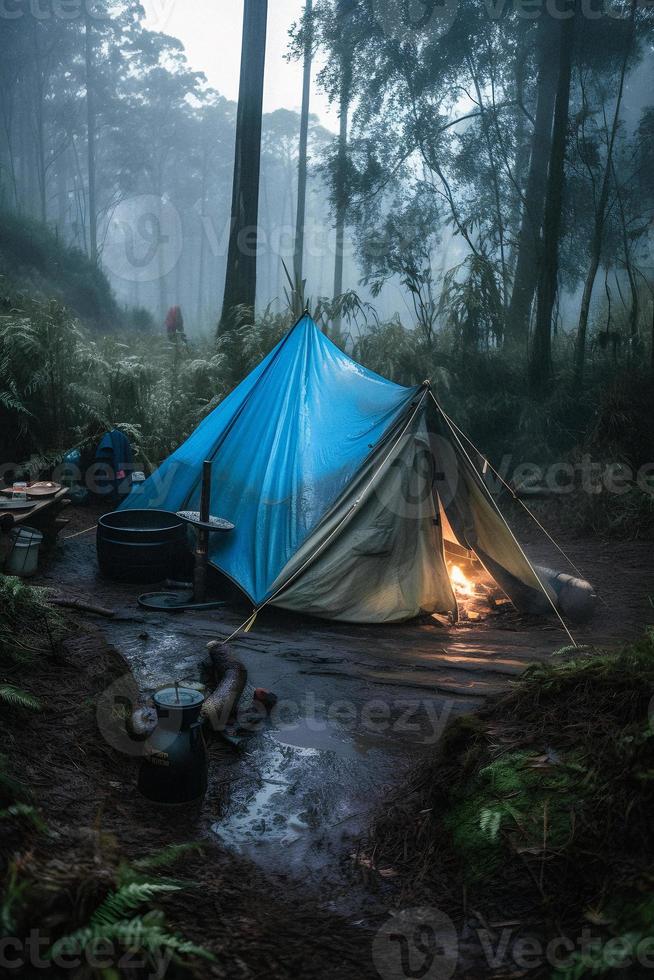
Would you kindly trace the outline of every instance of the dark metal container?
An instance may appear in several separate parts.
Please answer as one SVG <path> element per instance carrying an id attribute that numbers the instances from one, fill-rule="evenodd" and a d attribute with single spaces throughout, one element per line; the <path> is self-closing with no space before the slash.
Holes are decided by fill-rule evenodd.
<path id="1" fill-rule="evenodd" d="M 97 530 L 97 554 L 101 572 L 105 577 L 120 581 L 144 584 L 159 582 L 169 577 L 174 577 L 187 559 L 186 536 L 186 527 L 183 521 L 171 512 L 155 510 L 122 510 L 106 514 L 99 519 Z"/>
<path id="2" fill-rule="evenodd" d="M 173 686 L 160 690 L 153 697 L 158 719 L 157 727 L 147 740 L 138 778 L 138 789 L 146 797 L 155 802 L 165 804 L 184 804 L 200 799 L 207 790 L 207 752 L 202 730 L 203 723 L 199 716 L 205 697 L 196 689 Z"/>

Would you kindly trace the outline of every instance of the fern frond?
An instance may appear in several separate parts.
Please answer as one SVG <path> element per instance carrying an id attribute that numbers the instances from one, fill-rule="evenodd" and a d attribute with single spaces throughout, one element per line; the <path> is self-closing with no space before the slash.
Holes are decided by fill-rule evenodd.
<path id="1" fill-rule="evenodd" d="M 41 704 L 37 698 L 27 692 L 21 690 L 12 685 L 0 685 L 0 700 L 13 707 L 17 707 L 29 710 L 37 711 L 41 710 Z"/>
<path id="2" fill-rule="evenodd" d="M 165 930 L 160 920 L 153 920 L 145 916 L 138 916 L 131 919 L 125 919 L 109 924 L 84 927 L 69 935 L 61 938 L 54 943 L 47 955 L 49 959 L 66 954 L 78 954 L 98 943 L 107 944 L 112 943 L 132 951 L 145 951 L 151 954 L 163 949 L 170 951 L 175 957 L 184 956 L 196 956 L 211 961 L 215 958 L 208 950 L 192 942 Z"/>
<path id="3" fill-rule="evenodd" d="M 131 868 L 141 871 L 152 870 L 168 867 L 177 861 L 186 854 L 194 852 L 202 852 L 203 848 L 203 844 L 199 842 L 187 842 L 179 844 L 173 844 L 163 849 L 145 857 L 138 859 L 131 863 Z"/>
<path id="4" fill-rule="evenodd" d="M 168 893 L 181 890 L 178 884 L 146 882 L 133 882 L 122 886 L 116 891 L 107 896 L 91 918 L 90 923 L 91 927 L 98 926 L 109 926 L 126 918 L 128 914 L 140 906 L 150 901 L 159 894 Z"/>

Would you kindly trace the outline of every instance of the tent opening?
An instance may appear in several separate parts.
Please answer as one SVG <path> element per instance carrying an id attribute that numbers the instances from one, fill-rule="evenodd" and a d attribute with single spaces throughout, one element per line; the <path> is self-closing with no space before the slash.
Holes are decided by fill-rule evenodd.
<path id="1" fill-rule="evenodd" d="M 474 622 L 482 620 L 512 605 L 511 601 L 503 592 L 473 552 L 457 543 L 454 532 L 444 509 L 439 503 L 440 517 L 443 534 L 443 547 L 446 567 L 457 604 L 459 622 Z"/>

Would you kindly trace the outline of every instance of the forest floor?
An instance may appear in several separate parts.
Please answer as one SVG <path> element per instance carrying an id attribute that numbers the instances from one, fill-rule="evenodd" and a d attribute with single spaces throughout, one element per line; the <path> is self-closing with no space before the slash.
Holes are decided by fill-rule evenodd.
<path id="1" fill-rule="evenodd" d="M 402 884 L 376 875 L 359 844 L 371 821 L 415 764 L 431 757 L 447 723 L 507 690 L 528 665 L 545 659 L 569 642 L 558 624 L 526 619 L 513 613 L 451 627 L 432 619 L 400 626 L 369 627 L 319 622 L 270 610 L 259 616 L 254 629 L 232 645 L 250 675 L 243 701 L 251 699 L 253 687 L 268 687 L 281 699 L 269 724 L 237 733 L 232 748 L 215 738 L 210 745 L 209 792 L 200 805 L 170 814 L 146 803 L 135 791 L 137 759 L 108 745 L 98 727 L 95 709 L 99 698 L 129 673 L 144 694 L 170 680 L 205 680 L 206 641 L 226 636 L 248 616 L 249 608 L 232 604 L 217 612 L 166 616 L 145 612 L 135 603 L 139 588 L 102 581 L 96 570 L 94 533 L 74 535 L 95 523 L 94 510 L 73 510 L 63 544 L 45 565 L 38 583 L 65 595 L 114 609 L 112 619 L 77 613 L 69 617 L 75 632 L 66 642 L 62 661 L 36 675 L 47 710 L 30 721 L 21 755 L 45 817 L 61 833 L 60 850 L 75 846 L 81 828 L 96 826 L 113 835 L 131 858 L 164 844 L 202 840 L 205 855 L 185 858 L 184 874 L 200 887 L 164 901 L 171 925 L 217 954 L 217 964 L 201 964 L 200 976 L 378 976 L 380 964 L 374 953 L 374 938 L 396 908 Z M 578 539 L 566 543 L 572 556 L 602 598 L 593 622 L 574 631 L 578 643 L 608 645 L 637 638 L 652 617 L 654 562 L 651 543 Z M 525 544 L 533 560 L 561 568 L 549 549 L 526 539 Z M 474 966 L 470 975 L 487 976 Z"/>

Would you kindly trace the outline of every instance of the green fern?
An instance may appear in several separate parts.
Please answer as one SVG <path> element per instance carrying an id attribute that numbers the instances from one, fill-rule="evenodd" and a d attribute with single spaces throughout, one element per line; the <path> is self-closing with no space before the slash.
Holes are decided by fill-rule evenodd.
<path id="1" fill-rule="evenodd" d="M 123 886 L 106 897 L 104 901 L 94 913 L 90 921 L 90 926 L 110 926 L 125 918 L 138 907 L 150 901 L 158 895 L 181 890 L 180 886 L 175 884 L 152 882 L 133 882 Z"/>
<path id="2" fill-rule="evenodd" d="M 34 696 L 11 685 L 0 685 L 0 700 L 4 702 L 11 707 L 16 707 L 34 711 L 39 711 L 41 708 L 41 703 Z"/>
<path id="3" fill-rule="evenodd" d="M 47 954 L 50 959 L 63 954 L 77 954 L 100 943 L 104 946 L 112 943 L 119 947 L 135 951 L 142 951 L 151 954 L 164 949 L 169 951 L 177 958 L 183 956 L 196 956 L 213 962 L 215 958 L 208 950 L 165 929 L 160 915 L 149 913 L 147 915 L 98 926 L 86 927 L 56 941 Z"/>
<path id="4" fill-rule="evenodd" d="M 179 891 L 181 885 L 159 882 L 133 882 L 108 895 L 91 917 L 89 924 L 56 941 L 47 954 L 49 958 L 68 953 L 78 953 L 102 943 L 134 951 L 142 951 L 151 955 L 164 949 L 170 952 L 174 957 L 195 956 L 210 960 L 215 959 L 209 951 L 194 943 L 166 930 L 164 914 L 158 910 L 151 910 L 141 915 L 129 917 L 139 906 L 147 904 L 159 895 Z"/>
<path id="5" fill-rule="evenodd" d="M 202 852 L 203 848 L 203 844 L 199 842 L 188 842 L 180 844 L 173 844 L 159 851 L 140 859 L 135 860 L 131 863 L 130 868 L 139 871 L 147 871 L 158 870 L 169 866 L 177 861 L 182 857 L 193 852 Z"/>
<path id="6" fill-rule="evenodd" d="M 498 837 L 504 813 L 503 809 L 493 808 L 485 808 L 480 811 L 479 828 L 483 836 L 494 842 Z"/>

